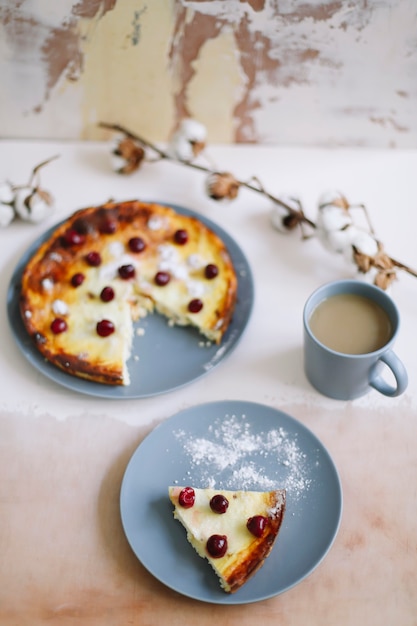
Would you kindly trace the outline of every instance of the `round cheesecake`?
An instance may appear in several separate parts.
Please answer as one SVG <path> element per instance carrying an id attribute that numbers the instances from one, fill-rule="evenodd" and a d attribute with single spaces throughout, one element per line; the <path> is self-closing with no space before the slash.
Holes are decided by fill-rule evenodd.
<path id="1" fill-rule="evenodd" d="M 167 206 L 135 200 L 86 208 L 76 212 L 53 231 L 30 259 L 23 271 L 20 298 L 20 310 L 25 327 L 43 356 L 56 366 L 72 375 L 109 385 L 128 385 L 130 380 L 127 362 L 131 353 L 134 321 L 154 311 L 167 317 L 171 325 L 191 325 L 209 341 L 220 344 L 232 318 L 236 300 L 237 278 L 229 252 L 220 237 L 196 217 L 182 214 Z"/>

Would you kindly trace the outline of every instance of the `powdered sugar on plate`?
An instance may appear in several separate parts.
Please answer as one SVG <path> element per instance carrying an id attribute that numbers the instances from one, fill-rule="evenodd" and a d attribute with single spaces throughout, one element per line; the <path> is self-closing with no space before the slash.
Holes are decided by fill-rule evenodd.
<path id="1" fill-rule="evenodd" d="M 227 414 L 209 425 L 206 434 L 200 437 L 194 437 L 183 429 L 177 430 L 173 434 L 180 443 L 191 467 L 184 478 L 184 482 L 194 481 L 192 485 L 222 489 L 264 490 L 284 488 L 293 499 L 300 498 L 309 489 L 311 482 L 311 468 L 305 453 L 299 447 L 296 433 L 288 434 L 282 427 L 254 433 L 245 415 Z"/>

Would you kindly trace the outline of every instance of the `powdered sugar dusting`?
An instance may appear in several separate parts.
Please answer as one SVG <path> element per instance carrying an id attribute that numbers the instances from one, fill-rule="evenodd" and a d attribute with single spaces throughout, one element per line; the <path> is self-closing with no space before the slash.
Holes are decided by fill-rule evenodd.
<path id="1" fill-rule="evenodd" d="M 255 433 L 245 415 L 227 414 L 209 426 L 205 435 L 201 437 L 193 437 L 183 429 L 175 431 L 174 435 L 181 444 L 190 464 L 190 468 L 183 481 L 188 482 L 192 477 L 194 486 L 197 482 L 203 487 L 230 489 L 240 489 L 265 490 L 283 488 L 293 499 L 302 497 L 311 484 L 309 465 L 305 454 L 299 447 L 296 433 L 289 434 L 281 427 Z"/>

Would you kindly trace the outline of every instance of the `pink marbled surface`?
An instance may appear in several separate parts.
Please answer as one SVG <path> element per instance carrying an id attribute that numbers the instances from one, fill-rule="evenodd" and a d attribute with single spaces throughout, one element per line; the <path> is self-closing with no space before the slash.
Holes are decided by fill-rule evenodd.
<path id="1" fill-rule="evenodd" d="M 344 510 L 342 524 L 334 545 L 327 557 L 310 576 L 293 589 L 275 598 L 248 606 L 236 607 L 205 605 L 183 597 L 164 587 L 144 569 L 130 550 L 122 530 L 119 511 L 119 492 L 123 473 L 130 456 L 149 429 L 129 426 L 103 416 L 80 415 L 61 422 L 46 414 L 31 420 L 22 415 L 2 415 L 0 421 L 1 452 L 0 468 L 3 479 L 0 491 L 0 504 L 2 521 L 0 575 L 0 622 L 32 625 L 45 623 L 66 624 L 75 618 L 82 624 L 170 624 L 173 615 L 184 624 L 194 624 L 197 609 L 200 624 L 209 626 L 215 618 L 227 624 L 251 624 L 260 615 L 264 624 L 362 624 L 375 623 L 413 625 L 416 612 L 417 554 L 415 477 L 417 469 L 417 422 L 403 411 L 396 415 L 394 428 L 390 411 L 370 416 L 368 412 L 351 410 L 335 419 L 331 411 L 305 411 L 302 406 L 293 406 L 292 414 L 308 424 L 329 447 L 339 468 L 344 492 Z"/>

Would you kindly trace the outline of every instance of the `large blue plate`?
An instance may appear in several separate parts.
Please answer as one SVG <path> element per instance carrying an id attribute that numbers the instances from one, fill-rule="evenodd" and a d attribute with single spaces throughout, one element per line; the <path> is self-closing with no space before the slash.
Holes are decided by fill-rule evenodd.
<path id="1" fill-rule="evenodd" d="M 337 470 L 328 452 L 312 432 L 292 417 L 271 407 L 251 402 L 230 400 L 199 405 L 182 411 L 155 428 L 138 447 L 127 466 L 121 486 L 120 505 L 123 528 L 132 550 L 147 570 L 165 585 L 183 595 L 206 602 L 220 604 L 245 604 L 267 599 L 294 587 L 316 568 L 328 552 L 337 534 L 342 514 L 342 490 Z M 168 492 L 168 485 L 191 485 L 204 488 L 209 485 L 219 488 L 266 490 L 283 487 L 287 489 L 287 506 L 280 532 L 271 554 L 256 575 L 234 594 L 227 594 L 221 589 L 216 575 L 207 562 L 200 558 L 188 542 L 182 525 L 173 518 Z"/>
<path id="2" fill-rule="evenodd" d="M 135 331 L 132 355 L 128 363 L 131 380 L 130 386 L 120 387 L 108 386 L 74 377 L 62 371 L 44 359 L 27 333 L 20 316 L 19 305 L 20 282 L 24 267 L 43 241 L 47 239 L 56 227 L 51 228 L 31 245 L 19 262 L 14 272 L 9 286 L 7 306 L 10 325 L 17 344 L 28 361 L 46 376 L 65 387 L 84 394 L 106 398 L 131 399 L 157 395 L 183 386 L 208 373 L 228 356 L 236 346 L 246 327 L 252 311 L 254 296 L 253 278 L 249 265 L 240 247 L 225 231 L 212 221 L 190 210 L 170 204 L 178 212 L 197 217 L 219 235 L 227 247 L 234 264 L 238 279 L 237 301 L 233 318 L 220 347 L 214 344 L 206 345 L 196 329 L 189 327 L 168 327 L 166 318 L 158 314 L 149 315 L 136 324 L 144 329 L 144 335 L 138 335 Z M 135 354 L 141 356 L 137 361 L 134 357 Z"/>

